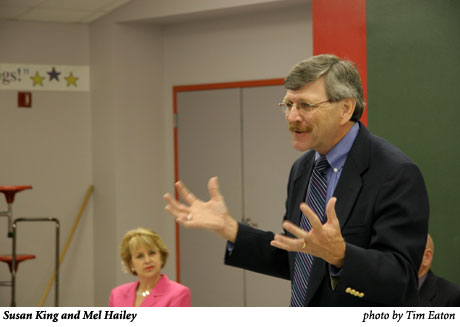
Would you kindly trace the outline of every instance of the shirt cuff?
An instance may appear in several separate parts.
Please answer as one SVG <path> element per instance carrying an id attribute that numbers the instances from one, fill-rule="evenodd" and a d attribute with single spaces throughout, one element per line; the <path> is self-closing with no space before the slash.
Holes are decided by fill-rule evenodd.
<path id="1" fill-rule="evenodd" d="M 342 273 L 342 268 L 338 268 L 330 264 L 329 263 L 329 268 L 330 274 L 334 277 L 340 277 L 341 271 Z"/>
<path id="2" fill-rule="evenodd" d="M 235 244 L 229 241 L 227 243 L 227 251 L 229 255 L 231 255 L 234 248 Z"/>
<path id="3" fill-rule="evenodd" d="M 336 286 L 338 285 L 340 276 L 342 271 L 342 268 L 338 268 L 334 266 L 329 264 L 330 279 L 331 285 L 332 290 L 335 290 Z"/>

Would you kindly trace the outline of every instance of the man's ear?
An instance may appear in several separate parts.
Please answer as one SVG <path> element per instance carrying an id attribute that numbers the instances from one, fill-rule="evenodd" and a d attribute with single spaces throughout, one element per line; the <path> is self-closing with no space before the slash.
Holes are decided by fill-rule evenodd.
<path id="1" fill-rule="evenodd" d="M 433 251 L 429 248 L 425 251 L 423 259 L 425 265 L 428 267 L 431 265 L 433 258 Z"/>
<path id="2" fill-rule="evenodd" d="M 354 112 L 356 105 L 356 99 L 352 98 L 346 98 L 342 100 L 341 101 L 341 122 L 344 123 L 349 122 Z"/>

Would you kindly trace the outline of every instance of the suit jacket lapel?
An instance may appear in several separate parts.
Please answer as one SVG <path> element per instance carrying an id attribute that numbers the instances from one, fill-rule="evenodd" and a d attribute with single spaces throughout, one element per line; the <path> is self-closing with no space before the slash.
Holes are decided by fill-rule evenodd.
<path id="1" fill-rule="evenodd" d="M 342 230 L 350 215 L 352 209 L 357 199 L 362 186 L 362 180 L 361 175 L 368 168 L 369 152 L 369 141 L 370 135 L 367 129 L 360 123 L 360 130 L 350 151 L 345 162 L 340 179 L 335 190 L 334 195 L 337 199 L 336 208 L 336 212 Z"/>
<path id="2" fill-rule="evenodd" d="M 138 287 L 139 283 L 139 281 L 135 281 L 137 282 L 132 282 L 130 285 L 130 287 L 125 289 L 124 298 L 126 302 L 126 306 L 133 306 L 135 305 L 136 297 L 136 291 Z"/>
<path id="3" fill-rule="evenodd" d="M 293 194 L 292 194 L 294 207 L 292 209 L 292 215 L 288 218 L 299 227 L 300 225 L 301 214 L 302 215 L 299 205 L 300 203 L 305 202 L 307 187 L 313 167 L 314 161 L 314 151 L 310 151 L 310 152 L 306 154 L 302 161 L 300 165 L 300 169 L 298 169 L 294 176 Z"/>
<path id="4" fill-rule="evenodd" d="M 160 278 L 150 293 L 144 300 L 141 304 L 141 306 L 145 307 L 149 307 L 154 306 L 158 302 L 158 298 L 162 296 L 164 293 L 167 287 L 169 279 L 168 279 L 166 275 L 162 274 Z"/>

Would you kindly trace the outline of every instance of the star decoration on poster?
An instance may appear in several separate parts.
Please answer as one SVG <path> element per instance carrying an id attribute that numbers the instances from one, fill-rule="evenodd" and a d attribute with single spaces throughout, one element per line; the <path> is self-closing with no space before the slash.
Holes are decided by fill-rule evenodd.
<path id="1" fill-rule="evenodd" d="M 31 78 L 33 82 L 33 85 L 34 87 L 38 84 L 42 86 L 43 86 L 43 81 L 45 78 L 46 77 L 42 77 L 37 71 L 34 76 L 30 76 L 30 78 Z"/>
<path id="2" fill-rule="evenodd" d="M 0 90 L 41 91 L 81 91 L 85 92 L 90 91 L 90 81 L 89 66 L 75 65 L 66 65 L 50 64 L 46 65 L 34 64 L 12 63 L 6 63 L 0 62 Z"/>
<path id="3" fill-rule="evenodd" d="M 46 72 L 49 74 L 49 81 L 52 81 L 54 79 L 57 81 L 59 81 L 59 76 L 61 73 L 62 72 L 57 72 L 54 66 L 50 72 Z"/>
<path id="4" fill-rule="evenodd" d="M 63 78 L 65 78 L 67 82 L 67 87 L 71 86 L 69 85 L 75 85 L 73 86 L 77 87 L 76 81 L 78 80 L 78 77 L 73 76 L 72 72 L 70 72 L 69 76 Z"/>

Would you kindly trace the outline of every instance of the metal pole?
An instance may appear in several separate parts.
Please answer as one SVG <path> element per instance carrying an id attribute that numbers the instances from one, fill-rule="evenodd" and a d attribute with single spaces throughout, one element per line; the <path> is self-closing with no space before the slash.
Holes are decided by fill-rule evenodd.
<path id="1" fill-rule="evenodd" d="M 56 248 L 55 255 L 55 268 L 56 272 L 55 285 L 55 306 L 58 307 L 59 305 L 59 255 L 60 251 L 59 247 L 60 241 L 60 225 L 58 220 L 54 218 L 56 229 L 56 243 L 55 250 Z"/>
<path id="2" fill-rule="evenodd" d="M 13 210 L 12 205 L 11 203 L 8 203 L 8 215 L 7 213 L 8 219 L 8 237 L 11 238 L 13 236 L 12 225 Z"/>
<path id="3" fill-rule="evenodd" d="M 12 205 L 11 203 L 7 203 L 8 207 L 8 210 L 6 211 L 0 211 L 0 216 L 4 216 L 7 217 L 7 222 L 8 226 L 7 237 L 10 238 L 13 236 L 12 225 L 12 219 L 13 215 L 12 211 Z"/>
<path id="4" fill-rule="evenodd" d="M 17 223 L 22 221 L 27 222 L 44 222 L 48 221 L 50 222 L 54 222 L 56 227 L 55 262 L 56 279 L 55 288 L 55 306 L 58 307 L 59 305 L 59 294 L 58 296 L 59 288 L 59 256 L 60 228 L 60 224 L 58 219 L 53 217 L 45 217 L 43 218 L 18 218 L 14 220 L 12 225 L 13 233 L 13 241 L 12 276 L 12 292 L 11 307 L 16 306 L 15 299 L 16 277 L 16 266 L 15 268 L 16 260 L 16 253 L 17 227 Z"/>
<path id="5" fill-rule="evenodd" d="M 13 250 L 12 257 L 12 268 L 11 272 L 12 278 L 12 284 L 11 303 L 11 307 L 15 307 L 16 306 L 15 299 L 15 295 L 16 275 L 16 220 L 12 225 L 13 232 L 12 243 Z"/>

